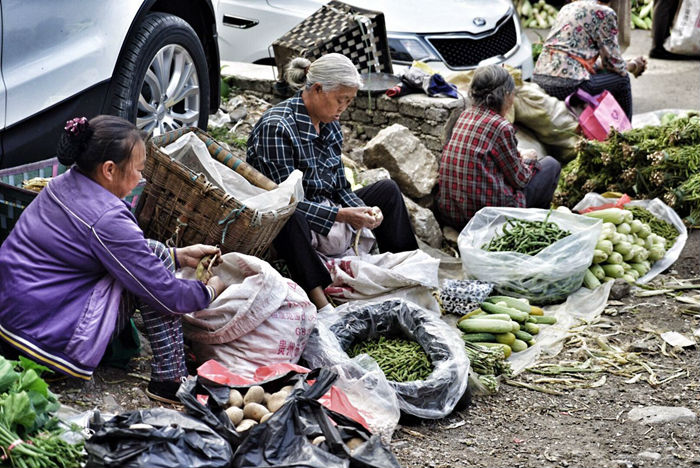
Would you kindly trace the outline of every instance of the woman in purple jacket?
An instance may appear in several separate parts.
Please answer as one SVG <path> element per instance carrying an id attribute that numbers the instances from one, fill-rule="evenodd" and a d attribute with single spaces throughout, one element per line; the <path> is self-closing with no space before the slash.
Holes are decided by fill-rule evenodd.
<path id="1" fill-rule="evenodd" d="M 138 304 L 153 353 L 151 377 L 147 392 L 150 397 L 164 402 L 176 402 L 175 393 L 182 379 L 187 376 L 181 321 L 182 314 L 203 309 L 225 288 L 219 277 L 212 277 L 206 285 L 199 281 L 177 279 L 173 272 L 180 266 L 196 267 L 201 257 L 218 253 L 217 247 L 201 245 L 169 249 L 159 242 L 145 239 L 124 198 L 141 181 L 146 155 L 143 136 L 133 124 L 115 116 L 98 116 L 89 121 L 84 118 L 69 120 L 59 143 L 58 158 L 62 164 L 73 167 L 50 182 L 26 209 L 0 249 L 0 342 L 61 373 L 88 380 L 99 363 L 110 340 L 118 334 Z"/>

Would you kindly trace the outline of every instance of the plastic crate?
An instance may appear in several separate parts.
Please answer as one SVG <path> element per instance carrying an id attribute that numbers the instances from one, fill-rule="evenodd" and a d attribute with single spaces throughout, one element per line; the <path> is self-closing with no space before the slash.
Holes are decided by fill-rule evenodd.
<path id="1" fill-rule="evenodd" d="M 68 168 L 58 162 L 57 157 L 7 169 L 0 170 L 0 244 L 4 241 L 26 207 L 39 193 L 21 188 L 23 181 L 36 177 L 55 177 L 65 172 Z M 138 199 L 143 191 L 144 183 L 142 182 L 124 199 L 131 204 L 133 213 Z"/>
<path id="2" fill-rule="evenodd" d="M 339 53 L 349 58 L 356 66 L 360 73 L 393 73 L 383 13 L 359 8 L 334 0 L 322 7 L 274 42 L 272 46 L 280 77 L 282 77 L 285 68 L 291 59 L 297 56 L 305 57 L 312 61 L 328 53 Z"/>

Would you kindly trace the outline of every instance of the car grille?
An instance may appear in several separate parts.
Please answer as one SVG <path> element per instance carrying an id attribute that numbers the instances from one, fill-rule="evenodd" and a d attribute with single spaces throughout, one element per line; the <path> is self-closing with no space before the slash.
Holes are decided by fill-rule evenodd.
<path id="1" fill-rule="evenodd" d="M 452 68 L 457 68 L 477 66 L 480 61 L 499 55 L 504 55 L 515 47 L 517 43 L 517 33 L 514 18 L 512 15 L 499 29 L 489 36 L 478 38 L 446 38 L 432 37 L 427 39 L 441 56 L 446 64 Z"/>

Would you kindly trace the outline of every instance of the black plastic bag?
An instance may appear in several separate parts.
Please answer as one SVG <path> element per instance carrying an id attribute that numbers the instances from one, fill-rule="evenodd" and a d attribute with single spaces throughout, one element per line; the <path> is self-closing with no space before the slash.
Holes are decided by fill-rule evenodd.
<path id="1" fill-rule="evenodd" d="M 203 467 L 226 467 L 230 465 L 232 457 L 232 449 L 228 442 L 205 424 L 194 418 L 174 410 L 163 408 L 154 408 L 120 414 L 106 421 L 102 420 L 98 412 L 90 423 L 90 428 L 96 431 L 85 445 L 88 455 L 87 467 L 161 467 L 165 468 L 184 467 L 196 468 Z"/>
<path id="2" fill-rule="evenodd" d="M 450 326 L 437 315 L 403 299 L 388 300 L 348 305 L 337 310 L 335 316 L 328 316 L 321 320 L 308 342 L 302 358 L 313 367 L 332 366 L 349 359 L 347 352 L 354 343 L 367 340 L 376 339 L 380 336 L 397 336 L 411 339 L 419 343 L 428 356 L 433 366 L 433 372 L 424 381 L 388 382 L 396 393 L 401 413 L 426 419 L 436 419 L 445 417 L 468 398 L 467 387 L 470 362 L 459 333 L 455 327 Z M 329 333 L 321 333 L 325 323 L 329 325 Z"/>
<path id="3" fill-rule="evenodd" d="M 180 401 L 184 404 L 186 412 L 190 415 L 205 423 L 217 433 L 226 439 L 234 451 L 243 439 L 236 431 L 228 416 L 225 412 L 229 398 L 230 391 L 229 387 L 215 384 L 211 385 L 206 384 L 198 377 L 195 379 L 189 379 L 182 383 L 176 395 Z M 208 397 L 205 404 L 198 400 L 197 395 L 205 395 Z"/>
<path id="4" fill-rule="evenodd" d="M 253 427 L 234 455 L 233 466 L 241 468 L 268 467 L 347 468 L 401 468 L 394 456 L 381 442 L 377 435 L 373 435 L 358 423 L 341 414 L 328 409 L 316 400 L 328 391 L 337 377 L 335 373 L 327 369 L 320 369 L 309 374 L 302 387 L 295 388 L 284 405 L 266 422 Z M 345 443 L 354 438 L 360 439 L 365 442 L 352 452 Z M 326 439 L 317 446 L 311 442 L 322 435 Z M 307 381 L 316 378 L 314 385 L 309 385 Z"/>
<path id="5" fill-rule="evenodd" d="M 251 385 L 243 386 L 228 386 L 217 383 L 198 375 L 195 379 L 189 379 L 182 383 L 176 395 L 183 404 L 187 413 L 208 425 L 229 442 L 233 450 L 237 448 L 244 436 L 238 433 L 225 411 L 227 406 L 231 389 L 238 389 L 243 395 Z M 267 393 L 274 393 L 286 385 L 295 384 L 299 379 L 299 372 L 291 371 L 254 384 L 263 387 Z M 202 403 L 196 395 L 206 395 L 206 403 Z"/>

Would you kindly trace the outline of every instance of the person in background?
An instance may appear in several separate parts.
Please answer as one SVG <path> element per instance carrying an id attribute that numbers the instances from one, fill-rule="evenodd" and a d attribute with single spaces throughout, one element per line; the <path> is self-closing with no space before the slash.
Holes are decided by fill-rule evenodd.
<path id="1" fill-rule="evenodd" d="M 219 250 L 214 246 L 198 245 L 175 249 L 145 238 L 126 202 L 122 200 L 141 180 L 146 158 L 144 137 L 132 123 L 115 116 L 97 116 L 89 121 L 83 117 L 68 121 L 57 149 L 59 162 L 72 168 L 51 181 L 26 208 L 0 249 L 0 340 L 5 352 L 18 352 L 60 373 L 89 381 L 111 339 L 117 336 L 138 305 L 153 354 L 147 396 L 163 402 L 176 403 L 175 393 L 183 378 L 187 377 L 181 321 L 181 314 L 204 309 L 225 287 L 216 275 L 205 283 L 175 278 L 174 271 L 181 266 L 196 267 L 203 256 L 216 254 Z"/>
<path id="2" fill-rule="evenodd" d="M 439 171 L 437 208 L 442 222 L 460 231 L 477 211 L 486 206 L 510 207 L 549 208 L 562 166 L 549 155 L 538 161 L 535 151 L 518 152 L 514 126 L 504 118 L 514 104 L 515 81 L 504 67 L 493 65 L 476 69 L 470 86 L 469 95 L 472 105 L 460 115 L 456 122 L 450 138 L 443 150 Z"/>
<path id="3" fill-rule="evenodd" d="M 631 121 L 633 112 L 631 87 L 628 72 L 638 77 L 646 70 L 647 61 L 643 56 L 627 62 L 622 58 L 618 40 L 617 16 L 609 6 L 610 0 L 589 1 L 579 0 L 563 6 L 557 16 L 555 23 L 546 39 L 534 69 L 533 80 L 549 94 L 562 100 L 580 88 L 593 96 L 608 90 L 614 97 Z"/>
<path id="4" fill-rule="evenodd" d="M 357 230 L 367 228 L 372 230 L 382 251 L 397 252 L 417 249 L 417 244 L 400 190 L 393 180 L 383 180 L 353 192 L 345 176 L 341 156 L 343 137 L 338 119 L 355 97 L 362 83 L 360 75 L 351 60 L 340 54 L 330 53 L 312 62 L 304 58 L 294 58 L 289 65 L 284 76 L 291 87 L 299 90 L 294 96 L 267 110 L 253 128 L 247 143 L 247 161 L 266 176 L 278 183 L 283 182 L 295 168 L 303 172 L 302 181 L 305 196 L 274 242 L 275 249 L 288 265 L 292 279 L 301 286 L 321 312 L 331 307 L 323 291 L 332 281 L 329 273 L 312 244 L 312 237 L 327 236 L 335 223 L 347 223 Z"/>
<path id="5" fill-rule="evenodd" d="M 680 0 L 654 0 L 652 23 L 652 47 L 649 53 L 649 58 L 668 60 L 683 60 L 692 59 L 692 57 L 674 53 L 667 51 L 664 47 L 665 40 L 669 37 L 675 15 L 677 14 L 680 4 Z"/>

